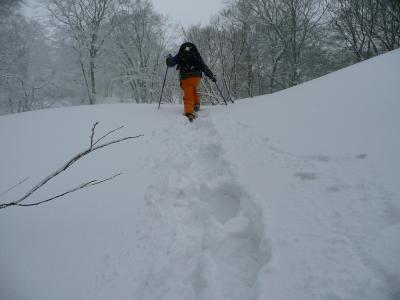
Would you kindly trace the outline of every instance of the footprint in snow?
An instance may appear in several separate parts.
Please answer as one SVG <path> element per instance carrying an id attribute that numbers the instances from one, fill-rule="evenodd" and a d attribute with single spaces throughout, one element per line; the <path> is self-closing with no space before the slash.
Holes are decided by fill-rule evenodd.
<path id="1" fill-rule="evenodd" d="M 306 181 L 317 180 L 318 178 L 316 174 L 311 172 L 298 172 L 294 174 L 294 176 L 300 178 L 302 181 Z"/>

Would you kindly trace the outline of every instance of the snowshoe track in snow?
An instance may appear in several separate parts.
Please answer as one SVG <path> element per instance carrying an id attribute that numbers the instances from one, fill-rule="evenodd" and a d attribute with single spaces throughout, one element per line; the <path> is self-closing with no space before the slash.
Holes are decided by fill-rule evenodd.
<path id="1" fill-rule="evenodd" d="M 217 131 L 204 110 L 193 124 L 174 123 L 163 133 L 169 136 L 166 140 L 166 149 L 180 149 L 179 153 L 170 152 L 165 162 L 160 162 L 155 168 L 164 172 L 159 172 L 158 181 L 149 187 L 146 200 L 153 210 L 159 226 L 169 237 L 168 245 L 158 259 L 162 263 L 153 269 L 141 294 L 144 299 L 175 299 L 220 300 L 225 299 L 236 300 L 258 300 L 257 285 L 259 269 L 270 260 L 270 246 L 264 238 L 264 230 L 260 211 L 251 197 L 237 182 L 230 163 L 224 159 L 224 151 Z M 165 169 L 166 165 L 172 165 L 173 168 Z"/>

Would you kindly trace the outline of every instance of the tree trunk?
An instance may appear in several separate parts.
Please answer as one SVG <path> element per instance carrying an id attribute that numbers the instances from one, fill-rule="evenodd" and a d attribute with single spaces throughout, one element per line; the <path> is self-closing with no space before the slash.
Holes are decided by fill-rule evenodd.
<path id="1" fill-rule="evenodd" d="M 275 77 L 277 69 L 279 62 L 281 59 L 285 51 L 283 50 L 281 50 L 281 51 L 275 59 L 274 57 L 273 64 L 273 68 L 271 72 L 270 79 L 270 93 L 273 93 L 274 89 Z"/>
<path id="2" fill-rule="evenodd" d="M 94 59 L 91 59 L 90 64 L 90 71 L 91 85 L 91 89 L 90 104 L 95 104 L 96 102 L 96 92 L 95 77 L 95 73 L 94 68 L 95 70 L 95 64 Z"/>

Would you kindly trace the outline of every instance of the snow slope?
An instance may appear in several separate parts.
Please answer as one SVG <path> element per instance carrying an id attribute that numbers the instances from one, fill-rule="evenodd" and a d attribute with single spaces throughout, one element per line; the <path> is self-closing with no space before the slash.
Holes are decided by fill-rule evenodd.
<path id="1" fill-rule="evenodd" d="M 10 208 L 0 211 L 0 300 L 85 299 L 239 300 L 377 299 L 400 300 L 400 188 L 398 172 L 400 167 L 399 112 L 400 51 L 395 51 L 316 80 L 272 95 L 243 100 L 227 107 L 205 107 L 196 123 L 190 124 L 180 116 L 181 106 L 164 104 L 159 112 L 151 105 L 107 105 L 67 108 L 0 117 L 0 193 L 27 176 L 31 180 L 0 198 L 0 203 L 13 199 L 88 145 L 92 123 L 100 121 L 97 135 L 124 124 L 120 136 L 144 134 L 142 138 L 104 149 L 84 159 L 37 194 L 32 201 L 42 199 L 93 178 L 104 178 L 121 171 L 125 174 L 114 180 L 34 208 Z"/>

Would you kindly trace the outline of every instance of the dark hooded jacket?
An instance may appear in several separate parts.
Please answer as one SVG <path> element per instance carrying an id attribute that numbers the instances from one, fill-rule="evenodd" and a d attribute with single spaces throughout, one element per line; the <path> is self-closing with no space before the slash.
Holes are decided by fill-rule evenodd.
<path id="1" fill-rule="evenodd" d="M 205 63 L 197 49 L 197 47 L 192 43 L 185 42 L 187 43 L 182 44 L 180 48 L 178 53 L 174 56 L 168 56 L 166 63 L 168 67 L 173 67 L 177 64 L 177 68 L 180 72 L 180 81 L 188 78 L 197 77 L 202 77 L 202 72 L 211 79 L 214 79 L 214 75 Z M 180 67 L 181 61 L 182 56 L 184 51 L 188 51 L 192 51 L 198 67 L 191 70 L 185 70 Z"/>

